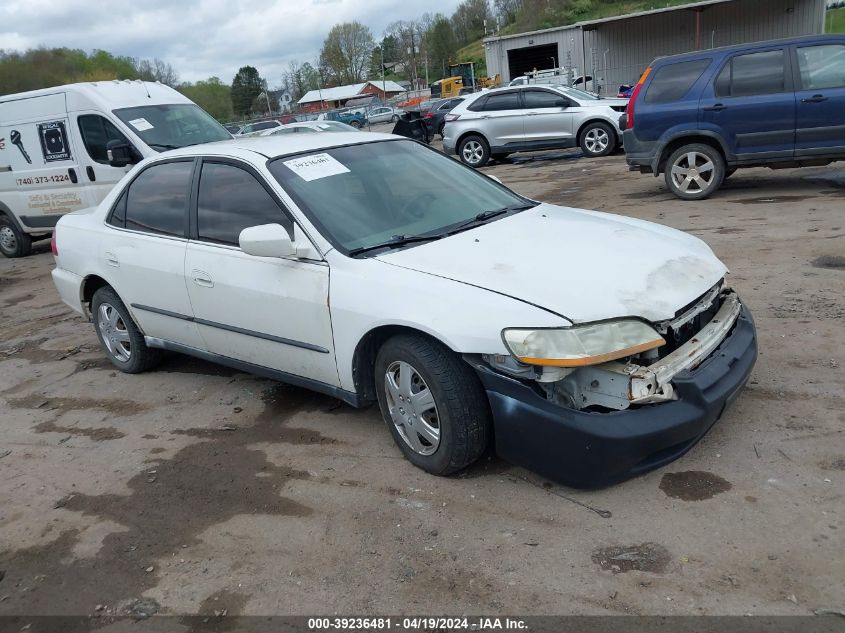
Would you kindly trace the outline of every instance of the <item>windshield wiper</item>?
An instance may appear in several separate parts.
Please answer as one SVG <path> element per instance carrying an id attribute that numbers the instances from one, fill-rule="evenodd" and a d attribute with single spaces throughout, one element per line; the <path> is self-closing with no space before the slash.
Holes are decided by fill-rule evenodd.
<path id="1" fill-rule="evenodd" d="M 448 232 L 449 235 L 480 225 L 491 219 L 511 212 L 525 210 L 536 206 L 540 203 L 532 202 L 528 203 L 513 205 L 497 209 L 484 211 L 479 213 L 472 218 L 461 223 L 456 226 Z"/>
<path id="2" fill-rule="evenodd" d="M 389 241 L 369 246 L 351 249 L 347 254 L 351 257 L 367 252 L 382 249 L 391 249 L 400 247 L 408 244 L 436 240 L 445 236 L 447 234 L 436 234 L 427 236 L 423 235 L 410 236 L 400 235 L 396 235 Z"/>
<path id="3" fill-rule="evenodd" d="M 167 150 L 177 149 L 181 147 L 181 146 L 174 145 L 170 144 L 152 143 L 149 143 L 147 144 L 151 147 L 159 147 L 164 149 Z"/>

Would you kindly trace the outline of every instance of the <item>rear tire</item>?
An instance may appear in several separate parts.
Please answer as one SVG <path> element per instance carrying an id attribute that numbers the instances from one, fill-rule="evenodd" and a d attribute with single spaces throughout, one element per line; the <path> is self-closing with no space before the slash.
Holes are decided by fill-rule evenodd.
<path id="1" fill-rule="evenodd" d="M 390 339 L 379 349 L 375 363 L 375 381 L 379 407 L 395 441 L 407 459 L 419 468 L 436 475 L 446 475 L 459 471 L 478 459 L 487 447 L 491 433 L 491 418 L 486 394 L 473 370 L 450 350 L 439 343 L 421 335 L 401 334 Z"/>
<path id="2" fill-rule="evenodd" d="M 153 367 L 161 361 L 162 351 L 147 347 L 142 333 L 132 319 L 127 308 L 112 288 L 105 286 L 96 291 L 92 299 L 91 310 L 95 331 L 107 356 L 114 366 L 122 372 L 131 374 L 140 373 Z"/>
<path id="3" fill-rule="evenodd" d="M 594 122 L 587 125 L 582 131 L 579 139 L 579 143 L 582 150 L 587 157 L 601 157 L 609 155 L 616 148 L 618 141 L 615 130 L 609 124 L 602 122 Z"/>
<path id="4" fill-rule="evenodd" d="M 711 146 L 700 143 L 692 143 L 680 147 L 671 154 L 664 168 L 664 178 L 667 186 L 674 195 L 683 200 L 700 200 L 708 198 L 720 187 L 725 177 L 725 162 L 720 152 Z"/>
<path id="5" fill-rule="evenodd" d="M 394 123 L 398 122 L 399 120 L 399 116 L 395 114 L 391 117 L 391 122 Z"/>
<path id="6" fill-rule="evenodd" d="M 27 256 L 31 253 L 32 247 L 32 238 L 27 234 L 22 232 L 10 218 L 4 215 L 0 215 L 0 251 L 6 258 L 15 258 Z"/>
<path id="7" fill-rule="evenodd" d="M 490 159 L 490 151 L 489 146 L 483 137 L 476 135 L 471 135 L 462 139 L 458 147 L 458 155 L 463 163 L 474 168 L 484 167 Z"/>

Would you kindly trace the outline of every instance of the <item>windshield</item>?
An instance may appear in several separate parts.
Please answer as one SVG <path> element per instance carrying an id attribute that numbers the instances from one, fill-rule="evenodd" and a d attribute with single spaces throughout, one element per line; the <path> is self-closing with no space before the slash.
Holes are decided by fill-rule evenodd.
<path id="1" fill-rule="evenodd" d="M 384 141 L 321 150 L 293 157 L 281 157 L 269 162 L 269 170 L 331 243 L 343 251 L 370 247 L 403 237 L 440 234 L 473 220 L 481 213 L 533 204 L 481 174 L 440 153 L 412 141 Z"/>
<path id="2" fill-rule="evenodd" d="M 216 120 L 195 104 L 162 104 L 116 109 L 113 113 L 132 129 L 148 146 L 157 151 L 163 151 L 198 144 L 231 139 L 231 135 Z"/>
<path id="3" fill-rule="evenodd" d="M 566 86 L 557 86 L 557 88 L 566 94 L 576 99 L 585 100 L 598 100 L 601 99 L 597 96 L 579 89 Z"/>

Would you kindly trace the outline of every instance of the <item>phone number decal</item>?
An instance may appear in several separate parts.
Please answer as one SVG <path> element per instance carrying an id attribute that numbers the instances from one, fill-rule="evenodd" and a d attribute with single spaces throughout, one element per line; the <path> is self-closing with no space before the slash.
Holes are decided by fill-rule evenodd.
<path id="1" fill-rule="evenodd" d="M 20 178 L 16 179 L 16 183 L 18 186 L 65 182 L 70 180 L 69 176 L 65 174 L 56 174 L 58 175 L 43 176 Z"/>

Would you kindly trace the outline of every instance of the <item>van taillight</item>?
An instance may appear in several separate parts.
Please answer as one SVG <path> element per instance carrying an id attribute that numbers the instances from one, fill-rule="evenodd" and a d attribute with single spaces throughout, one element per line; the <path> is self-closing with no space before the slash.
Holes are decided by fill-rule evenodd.
<path id="1" fill-rule="evenodd" d="M 54 257 L 58 256 L 57 244 L 56 239 L 56 231 L 55 228 L 52 234 L 50 243 L 51 247 L 51 251 Z"/>
<path id="2" fill-rule="evenodd" d="M 651 67 L 647 67 L 632 92 L 627 109 L 627 129 L 634 129 L 634 119 L 635 103 L 646 80 L 651 71 Z"/>

